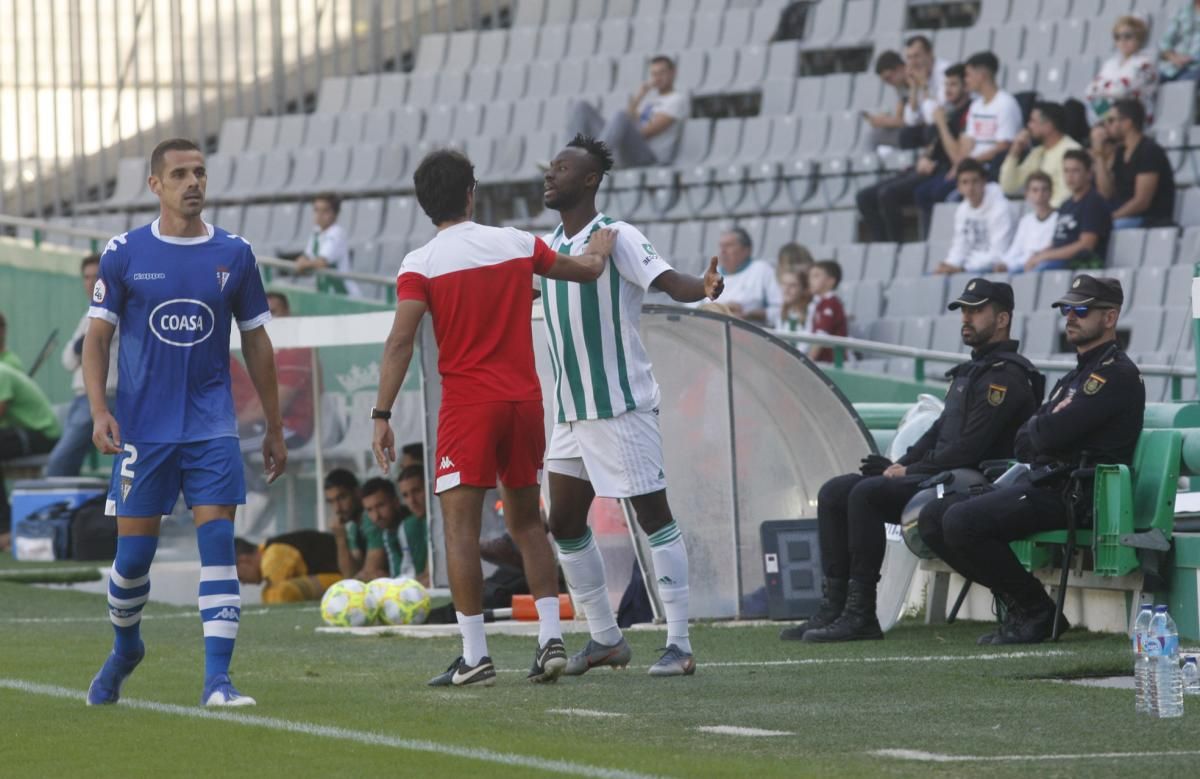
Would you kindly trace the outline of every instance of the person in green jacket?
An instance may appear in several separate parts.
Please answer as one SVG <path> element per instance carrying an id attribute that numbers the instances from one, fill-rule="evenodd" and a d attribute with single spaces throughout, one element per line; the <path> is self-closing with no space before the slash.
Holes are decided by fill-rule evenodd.
<path id="1" fill-rule="evenodd" d="M 402 578 L 409 577 L 428 585 L 427 556 L 427 541 L 423 516 L 420 522 L 410 523 L 407 511 L 399 500 L 395 484 L 387 479 L 377 477 L 368 480 L 361 487 L 361 497 L 363 506 L 372 524 L 366 527 L 368 550 L 365 566 L 357 578 L 367 580 L 382 577 Z"/>
<path id="2" fill-rule="evenodd" d="M 7 550 L 10 544 L 11 512 L 7 497 L 2 468 L 5 461 L 50 452 L 61 433 L 61 427 L 49 401 L 41 390 L 27 375 L 0 360 L 0 551 Z"/>

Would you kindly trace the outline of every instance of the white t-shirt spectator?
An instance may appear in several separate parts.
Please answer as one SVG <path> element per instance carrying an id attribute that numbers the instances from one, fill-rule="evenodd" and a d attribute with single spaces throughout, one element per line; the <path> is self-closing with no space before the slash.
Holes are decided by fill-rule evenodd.
<path id="1" fill-rule="evenodd" d="M 999 185 L 995 183 L 988 183 L 985 188 L 985 194 L 978 208 L 973 208 L 966 199 L 958 205 L 955 215 L 954 238 L 945 261 L 949 265 L 974 273 L 991 273 L 996 264 L 1001 262 L 1012 241 L 1015 220 L 1010 206 Z"/>
<path id="2" fill-rule="evenodd" d="M 982 97 L 977 97 L 972 100 L 968 112 L 965 134 L 975 140 L 971 156 L 978 157 L 991 150 L 999 143 L 1012 141 L 1021 130 L 1023 125 L 1023 117 L 1019 102 L 1009 93 L 1000 89 L 989 102 L 985 102 Z"/>
<path id="3" fill-rule="evenodd" d="M 1039 220 L 1036 213 L 1031 211 L 1025 214 L 1019 221 L 1012 242 L 1002 260 L 1009 271 L 1022 269 L 1024 265 L 1032 255 L 1051 246 L 1057 223 L 1057 212 L 1052 210 L 1045 219 Z"/>
<path id="4" fill-rule="evenodd" d="M 919 105 L 919 109 L 915 110 L 906 102 L 904 109 L 904 123 L 908 126 L 915 126 L 923 124 L 933 125 L 933 115 L 937 108 L 946 103 L 945 90 L 945 70 L 951 67 L 950 63 L 939 59 L 934 62 L 932 71 L 929 78 L 929 88 L 924 98 Z"/>
<path id="5" fill-rule="evenodd" d="M 775 327 L 782 304 L 782 294 L 777 281 L 775 269 L 765 261 L 751 259 L 743 268 L 735 273 L 723 273 L 725 286 L 718 302 L 725 304 L 737 304 L 745 314 L 755 311 L 766 311 L 766 327 Z"/>
<path id="6" fill-rule="evenodd" d="M 344 271 L 350 271 L 350 254 L 348 242 L 345 231 L 339 223 L 335 222 L 323 231 L 316 228 L 313 230 L 307 253 L 312 258 L 320 257 L 326 260 L 331 270 Z M 361 292 L 359 287 L 355 281 L 337 279 L 334 287 L 341 285 L 346 294 L 360 296 Z"/>
<path id="7" fill-rule="evenodd" d="M 647 144 L 660 164 L 670 163 L 674 159 L 682 132 L 684 120 L 688 118 L 690 111 L 689 97 L 677 89 L 666 95 L 661 94 L 657 89 L 652 89 L 644 96 L 638 107 L 638 127 L 645 126 L 653 116 L 660 113 L 671 117 L 675 120 L 667 129 L 647 140 Z"/>
<path id="8" fill-rule="evenodd" d="M 72 389 L 75 396 L 83 396 L 86 392 L 82 370 L 82 352 L 75 349 L 76 342 L 85 336 L 91 319 L 85 312 L 71 338 L 67 341 L 61 354 L 61 361 L 64 369 L 72 372 Z M 120 333 L 120 329 L 116 328 L 113 333 L 110 344 L 109 366 L 106 384 L 106 394 L 112 396 L 116 390 L 118 371 L 118 356 Z"/>

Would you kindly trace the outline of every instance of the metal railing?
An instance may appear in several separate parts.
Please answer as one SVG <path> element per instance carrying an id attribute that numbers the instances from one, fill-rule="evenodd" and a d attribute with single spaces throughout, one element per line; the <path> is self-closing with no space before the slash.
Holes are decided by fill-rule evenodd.
<path id="1" fill-rule="evenodd" d="M 969 355 L 873 341 L 850 337 L 780 331 L 774 331 L 775 336 L 794 344 L 800 343 L 833 348 L 835 368 L 844 368 L 848 365 L 847 352 L 862 352 L 890 357 L 914 359 L 914 380 L 919 382 L 926 381 L 926 363 L 957 364 L 965 361 Z M 1182 400 L 1182 379 L 1196 377 L 1196 370 L 1194 366 L 1139 364 L 1138 368 L 1144 376 L 1161 376 L 1170 379 L 1171 400 Z M 1078 367 L 1075 361 L 1031 359 L 1031 363 L 1041 371 L 1069 371 Z"/>

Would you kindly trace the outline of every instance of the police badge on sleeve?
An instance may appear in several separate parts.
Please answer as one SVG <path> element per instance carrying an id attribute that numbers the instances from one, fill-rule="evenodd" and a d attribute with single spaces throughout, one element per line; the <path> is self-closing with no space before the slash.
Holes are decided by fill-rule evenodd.
<path id="1" fill-rule="evenodd" d="M 990 405 L 994 407 L 998 407 L 1002 405 L 1007 393 L 1007 387 L 1001 385 L 991 384 L 988 389 L 987 400 Z"/>
<path id="2" fill-rule="evenodd" d="M 1094 395 L 1100 391 L 1106 383 L 1106 379 L 1094 373 L 1091 373 L 1082 388 L 1085 395 Z"/>

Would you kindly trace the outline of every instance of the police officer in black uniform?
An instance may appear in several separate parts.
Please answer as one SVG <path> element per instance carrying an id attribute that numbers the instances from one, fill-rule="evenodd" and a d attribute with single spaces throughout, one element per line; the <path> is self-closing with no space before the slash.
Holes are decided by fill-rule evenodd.
<path id="1" fill-rule="evenodd" d="M 1080 467 L 1098 464 L 1130 464 L 1144 423 L 1145 393 L 1140 371 L 1117 344 L 1115 331 L 1124 295 L 1119 280 L 1081 275 L 1073 280 L 1070 290 L 1052 305 L 1065 315 L 1067 341 L 1077 348 L 1077 367 L 1058 382 L 1044 405 L 1019 429 L 1015 444 L 1016 457 L 1032 469 L 1019 482 L 971 497 L 946 509 L 943 515 L 922 513 L 917 523 L 923 539 L 941 558 L 969 579 L 989 587 L 1008 612 L 1000 629 L 979 639 L 980 644 L 1038 643 L 1052 634 L 1055 606 L 1037 579 L 1024 569 L 1008 544 L 1041 531 L 1067 528 L 1069 501 L 1074 499 L 1080 528 L 1090 526 L 1092 511 L 1091 481 L 1072 486 L 1071 473 Z M 1064 618 L 1059 631 L 1068 628 Z"/>
<path id="2" fill-rule="evenodd" d="M 876 616 L 876 591 L 886 547 L 885 523 L 899 523 L 905 505 L 919 490 L 919 484 L 934 474 L 957 468 L 975 468 L 983 460 L 1011 457 L 1015 432 L 1039 404 L 1045 380 L 1028 361 L 1017 353 L 1020 344 L 1009 337 L 1014 298 L 1010 284 L 978 278 L 969 281 L 963 294 L 948 305 L 950 310 L 962 309 L 962 340 L 973 349 L 970 361 L 960 364 L 946 374 L 952 380 L 940 418 L 896 464 L 876 454 L 864 459 L 861 471 L 830 479 L 819 492 L 817 509 L 824 579 L 824 599 L 817 614 L 805 623 L 782 631 L 781 639 L 825 642 L 883 638 Z"/>

